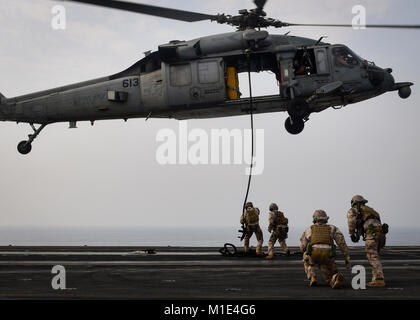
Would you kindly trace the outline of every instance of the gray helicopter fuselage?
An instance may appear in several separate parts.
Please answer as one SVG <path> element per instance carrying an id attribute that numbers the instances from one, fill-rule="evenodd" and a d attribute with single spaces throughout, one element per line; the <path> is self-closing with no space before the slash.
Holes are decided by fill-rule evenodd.
<path id="1" fill-rule="evenodd" d="M 1 96 L 0 120 L 44 124 L 59 122 L 92 121 L 110 119 L 122 119 L 148 117 L 153 118 L 175 118 L 179 119 L 206 118 L 243 115 L 249 113 L 249 99 L 240 97 L 233 99 L 229 98 L 227 92 L 226 70 L 229 66 L 234 67 L 237 73 L 271 71 L 276 74 L 272 79 L 279 82 L 279 94 L 262 97 L 255 97 L 253 108 L 254 113 L 285 111 L 293 114 L 294 101 L 306 101 L 307 107 L 303 112 L 302 117 L 329 108 L 359 102 L 387 92 L 410 86 L 410 83 L 395 84 L 390 70 L 381 69 L 360 58 L 343 45 L 332 45 L 311 39 L 284 35 L 270 35 L 265 31 L 258 31 L 254 29 L 204 37 L 189 41 L 175 41 L 159 46 L 159 50 L 151 53 L 123 72 L 110 76 L 8 99 Z M 333 55 L 338 52 L 349 59 L 346 64 Z"/>

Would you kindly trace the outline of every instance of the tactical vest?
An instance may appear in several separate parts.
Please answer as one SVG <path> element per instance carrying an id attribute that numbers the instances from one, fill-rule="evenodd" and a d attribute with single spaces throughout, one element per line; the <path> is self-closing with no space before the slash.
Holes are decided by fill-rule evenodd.
<path id="1" fill-rule="evenodd" d="M 312 232 L 310 245 L 320 244 L 324 244 L 332 246 L 333 244 L 333 240 L 331 237 L 331 227 L 328 225 L 313 225 L 312 224 L 311 229 Z"/>
<path id="2" fill-rule="evenodd" d="M 362 217 L 362 221 L 364 224 L 367 220 L 371 219 L 375 219 L 380 221 L 380 216 L 374 209 L 370 207 L 365 205 L 361 205 L 360 208 L 360 212 Z"/>
<path id="3" fill-rule="evenodd" d="M 252 208 L 248 210 L 247 211 L 247 223 L 250 224 L 255 224 L 259 222 L 259 216 L 256 209 L 255 211 L 255 208 Z"/>

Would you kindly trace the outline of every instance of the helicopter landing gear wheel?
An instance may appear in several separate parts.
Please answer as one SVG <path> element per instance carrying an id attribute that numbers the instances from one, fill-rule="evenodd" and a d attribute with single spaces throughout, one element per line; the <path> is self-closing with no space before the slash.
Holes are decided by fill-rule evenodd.
<path id="1" fill-rule="evenodd" d="M 18 152 L 23 155 L 25 155 L 31 152 L 32 148 L 32 144 L 28 141 L 22 141 L 18 144 L 17 148 Z"/>
<path id="2" fill-rule="evenodd" d="M 20 154 L 25 155 L 29 154 L 31 152 L 32 148 L 32 143 L 37 137 L 47 124 L 42 124 L 38 129 L 32 124 L 30 124 L 30 125 L 34 132 L 34 134 L 29 134 L 28 136 L 28 140 L 26 141 L 22 141 L 18 144 L 17 149 Z"/>
<path id="3" fill-rule="evenodd" d="M 302 118 L 296 117 L 288 117 L 285 122 L 285 127 L 288 133 L 289 132 L 291 134 L 296 135 L 302 132 L 304 128 L 304 122 Z"/>

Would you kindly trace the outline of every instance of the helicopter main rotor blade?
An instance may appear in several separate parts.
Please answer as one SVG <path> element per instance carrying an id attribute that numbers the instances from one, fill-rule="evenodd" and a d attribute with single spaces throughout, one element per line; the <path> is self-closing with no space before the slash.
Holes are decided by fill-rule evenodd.
<path id="1" fill-rule="evenodd" d="M 65 0 L 68 1 L 75 2 L 99 6 L 103 7 L 123 10 L 138 13 L 161 17 L 183 21 L 188 22 L 193 22 L 207 20 L 213 20 L 217 19 L 217 15 L 211 15 L 194 12 L 161 7 L 130 2 L 125 1 L 103 0 Z"/>
<path id="2" fill-rule="evenodd" d="M 264 7 L 267 1 L 268 0 L 254 0 L 254 3 L 257 7 L 257 9 L 263 10 Z"/>
<path id="3" fill-rule="evenodd" d="M 420 29 L 420 25 L 398 25 L 378 24 L 364 25 L 359 25 L 339 24 L 298 24 L 282 22 L 282 23 L 281 27 L 298 26 L 303 26 L 324 27 L 356 27 L 377 28 L 383 28 L 402 29 Z"/>

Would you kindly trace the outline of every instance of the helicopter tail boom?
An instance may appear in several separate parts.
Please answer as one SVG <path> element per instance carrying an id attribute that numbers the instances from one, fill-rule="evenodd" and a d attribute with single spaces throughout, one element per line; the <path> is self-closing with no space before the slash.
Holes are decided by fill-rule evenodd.
<path id="1" fill-rule="evenodd" d="M 0 93 L 0 109 L 2 105 L 6 104 L 7 100 L 7 98 L 3 95 Z"/>
<path id="2" fill-rule="evenodd" d="M 7 100 L 0 92 L 0 120 L 4 120 L 3 110 L 1 109 L 3 109 L 3 105 L 6 101 Z"/>

